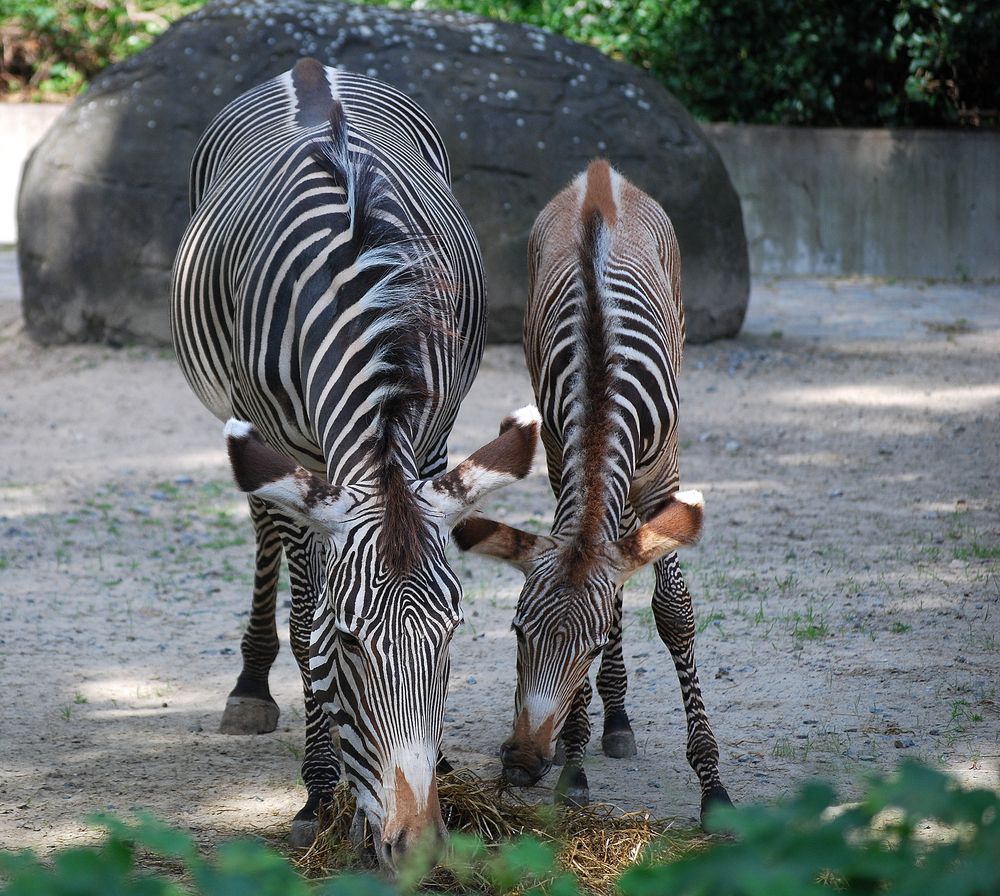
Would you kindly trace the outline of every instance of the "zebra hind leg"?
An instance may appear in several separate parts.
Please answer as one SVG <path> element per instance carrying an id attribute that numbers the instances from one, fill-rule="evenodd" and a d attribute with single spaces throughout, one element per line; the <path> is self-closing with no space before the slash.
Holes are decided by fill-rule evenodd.
<path id="1" fill-rule="evenodd" d="M 612 758 L 631 758 L 637 755 L 636 742 L 625 707 L 625 696 L 627 689 L 627 674 L 624 663 L 622 648 L 622 588 L 616 593 L 615 614 L 608 642 L 604 649 L 596 681 L 598 691 L 604 707 L 604 723 L 602 739 L 602 748 L 605 755 Z"/>
<path id="2" fill-rule="evenodd" d="M 256 535 L 255 574 L 252 604 L 248 625 L 241 642 L 242 670 L 233 689 L 228 696 L 220 727 L 220 733 L 236 735 L 269 733 L 277 728 L 279 709 L 270 692 L 268 683 L 269 673 L 279 649 L 275 617 L 277 589 L 282 553 L 281 538 L 261 500 L 251 496 L 248 501 Z"/>
<path id="3" fill-rule="evenodd" d="M 659 636 L 670 652 L 678 675 L 688 729 L 687 760 L 699 778 L 701 789 L 701 822 L 713 805 L 731 805 L 731 801 L 721 781 L 719 770 L 719 750 L 705 711 L 694 655 L 695 626 L 692 601 L 679 567 L 676 554 L 670 554 L 655 564 L 656 586 L 652 602 L 653 613 Z"/>
<path id="4" fill-rule="evenodd" d="M 589 804 L 589 783 L 585 772 L 582 767 L 585 750 L 591 734 L 591 727 L 588 710 L 592 697 L 592 687 L 588 676 L 578 691 L 562 731 L 561 737 L 565 746 L 565 763 L 556 785 L 555 794 L 555 802 L 559 804 L 581 807 Z"/>

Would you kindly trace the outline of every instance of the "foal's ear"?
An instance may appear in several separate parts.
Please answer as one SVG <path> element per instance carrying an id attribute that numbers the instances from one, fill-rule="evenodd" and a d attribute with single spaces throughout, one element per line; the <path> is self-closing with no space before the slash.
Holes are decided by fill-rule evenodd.
<path id="1" fill-rule="evenodd" d="M 690 490 L 674 493 L 663 508 L 635 532 L 616 541 L 611 544 L 612 561 L 620 582 L 624 582 L 639 569 L 659 559 L 680 547 L 691 545 L 697 541 L 701 533 L 703 518 L 703 498 L 700 491 Z"/>
<path id="2" fill-rule="evenodd" d="M 265 443 L 261 434 L 249 423 L 231 417 L 224 429 L 232 471 L 238 488 L 243 492 L 257 496 L 294 514 L 310 525 L 330 535 L 334 533 L 354 503 L 353 497 L 345 489 L 331 485 Z"/>
<path id="3" fill-rule="evenodd" d="M 461 522 L 455 529 L 453 534 L 456 543 L 462 551 L 470 551 L 504 561 L 528 574 L 537 557 L 544 552 L 557 546 L 555 539 L 530 533 L 486 518 L 474 517 Z"/>
<path id="4" fill-rule="evenodd" d="M 475 452 L 452 470 L 429 482 L 422 491 L 425 499 L 453 525 L 474 509 L 475 504 L 491 492 L 525 477 L 530 471 L 539 436 L 541 419 L 536 407 L 527 406 L 506 417 L 501 423 L 499 436 Z"/>

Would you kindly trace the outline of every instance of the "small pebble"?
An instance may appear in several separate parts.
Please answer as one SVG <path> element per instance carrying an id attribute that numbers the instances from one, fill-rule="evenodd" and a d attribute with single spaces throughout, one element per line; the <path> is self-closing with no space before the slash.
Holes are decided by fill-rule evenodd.
<path id="1" fill-rule="evenodd" d="M 915 742 L 913 738 L 907 737 L 902 738 L 897 738 L 894 742 L 894 746 L 898 749 L 906 749 L 915 746 Z"/>
<path id="2" fill-rule="evenodd" d="M 843 491 L 839 489 L 833 489 L 828 492 L 828 498 L 834 498 L 839 497 L 843 495 Z"/>
<path id="3" fill-rule="evenodd" d="M 741 443 L 735 440 L 730 440 L 725 443 L 725 450 L 730 453 L 734 453 L 740 450 L 741 446 Z"/>
<path id="4" fill-rule="evenodd" d="M 185 486 L 193 484 L 193 480 L 192 477 L 185 475 L 180 475 L 173 478 L 172 483 L 176 486 Z"/>

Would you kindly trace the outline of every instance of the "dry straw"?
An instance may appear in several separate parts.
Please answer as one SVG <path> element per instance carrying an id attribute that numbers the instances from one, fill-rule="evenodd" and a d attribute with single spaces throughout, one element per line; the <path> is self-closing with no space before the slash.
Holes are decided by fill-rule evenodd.
<path id="1" fill-rule="evenodd" d="M 486 780 L 468 771 L 455 771 L 439 776 L 438 787 L 443 815 L 449 831 L 476 835 L 489 847 L 524 834 L 551 845 L 557 854 L 559 867 L 574 874 L 584 891 L 600 896 L 612 893 L 614 882 L 625 869 L 646 855 L 663 862 L 705 846 L 709 839 L 686 823 L 652 819 L 647 813 L 623 813 L 608 805 L 555 809 L 550 805 L 531 805 L 497 780 Z M 358 867 L 358 858 L 350 847 L 349 832 L 356 805 L 345 783 L 336 790 L 334 802 L 321 821 L 321 832 L 313 846 L 296 860 L 299 868 L 311 876 L 326 876 L 345 869 Z M 457 881 L 452 875 L 439 869 L 422 880 L 422 889 L 468 893 L 470 880 Z M 475 887 L 485 893 L 493 892 L 485 878 L 474 875 Z"/>

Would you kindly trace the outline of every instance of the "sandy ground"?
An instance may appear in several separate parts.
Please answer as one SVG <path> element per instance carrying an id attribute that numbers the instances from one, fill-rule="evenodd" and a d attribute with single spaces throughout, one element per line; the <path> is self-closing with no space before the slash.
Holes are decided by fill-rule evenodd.
<path id="1" fill-rule="evenodd" d="M 688 349 L 682 379 L 682 484 L 705 491 L 708 526 L 702 544 L 682 555 L 699 621 L 698 656 L 705 698 L 721 750 L 723 778 L 737 801 L 777 798 L 816 775 L 831 778 L 849 799 L 868 772 L 891 769 L 904 756 L 920 757 L 980 784 L 998 787 L 1000 612 L 1000 287 L 796 280 L 756 283 L 746 328 L 739 339 Z M 252 541 L 243 501 L 229 482 L 220 427 L 192 397 L 167 351 L 76 346 L 43 350 L 28 342 L 21 328 L 11 253 L 0 257 L 0 848 L 32 847 L 44 852 L 95 836 L 83 821 L 89 812 L 145 807 L 210 843 L 236 834 L 280 838 L 305 795 L 297 774 L 303 733 L 299 686 L 286 640 L 271 680 L 282 714 L 277 732 L 255 738 L 216 734 L 223 703 L 239 669 L 238 644 L 250 601 Z M 587 767 L 594 798 L 663 816 L 696 817 L 699 793 L 684 757 L 684 727 L 676 675 L 651 623 L 648 573 L 627 587 L 625 649 L 630 676 L 629 707 L 641 752 L 633 761 L 600 756 L 597 726 Z M 507 628 L 520 585 L 518 574 L 482 559 L 455 556 L 466 588 L 467 624 L 455 641 L 444 749 L 454 762 L 493 776 L 512 715 L 514 639 Z M 457 460 L 491 437 L 501 416 L 531 399 L 518 347 L 493 347 L 463 411 L 451 445 Z M 523 525 L 544 528 L 554 506 L 541 469 L 488 505 L 490 513 Z"/>

